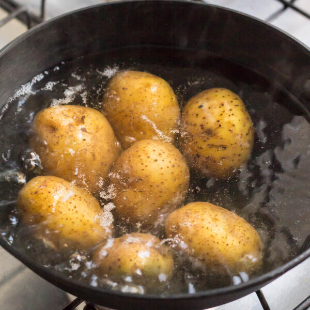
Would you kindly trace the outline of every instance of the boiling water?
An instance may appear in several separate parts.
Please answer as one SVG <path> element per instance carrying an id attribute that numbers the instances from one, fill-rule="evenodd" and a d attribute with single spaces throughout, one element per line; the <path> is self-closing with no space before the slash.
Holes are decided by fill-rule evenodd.
<path id="1" fill-rule="evenodd" d="M 127 292 L 168 294 L 187 292 L 192 293 L 211 288 L 238 284 L 258 276 L 284 264 L 305 249 L 307 237 L 310 231 L 308 224 L 310 217 L 310 183 L 309 179 L 310 163 L 310 126 L 305 117 L 306 112 L 301 110 L 293 97 L 265 78 L 243 67 L 201 52 L 185 52 L 166 49 L 144 49 L 117 50 L 100 55 L 93 55 L 62 63 L 38 75 L 16 92 L 3 108 L 0 114 L 0 233 L 9 244 L 49 268 L 94 286 L 102 286 Z M 23 227 L 20 223 L 20 215 L 15 205 L 17 194 L 21 186 L 2 177 L 10 170 L 13 175 L 21 170 L 20 155 L 27 148 L 31 123 L 37 112 L 47 107 L 68 104 L 82 105 L 100 109 L 103 94 L 109 79 L 119 71 L 128 69 L 150 72 L 163 78 L 170 84 L 176 93 L 181 107 L 193 96 L 203 90 L 214 87 L 225 87 L 239 94 L 244 101 L 255 125 L 255 143 L 252 157 L 235 178 L 225 181 L 199 178 L 192 173 L 190 187 L 185 203 L 196 201 L 208 201 L 235 212 L 250 222 L 258 230 L 264 245 L 264 256 L 262 268 L 252 275 L 243 274 L 232 277 L 221 277 L 202 271 L 185 258 L 176 259 L 175 273 L 171 281 L 155 288 L 149 288 L 141 283 L 137 285 L 124 279 L 116 284 L 112 279 L 99 277 L 92 267 L 91 252 L 70 250 L 55 251 L 40 240 L 33 239 L 33 233 L 38 227 Z M 115 237 L 130 231 L 118 223 Z M 107 196 L 98 198 L 102 205 L 107 203 Z M 165 238 L 162 231 L 157 231 L 157 237 Z"/>

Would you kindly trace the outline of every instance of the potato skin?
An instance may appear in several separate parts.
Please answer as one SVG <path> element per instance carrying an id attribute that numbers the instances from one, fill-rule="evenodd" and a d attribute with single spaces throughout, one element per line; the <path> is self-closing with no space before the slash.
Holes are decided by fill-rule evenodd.
<path id="1" fill-rule="evenodd" d="M 180 147 L 189 164 L 189 166 L 204 176 L 225 179 L 233 176 L 239 167 L 248 160 L 251 154 L 254 140 L 254 127 L 250 116 L 245 106 L 240 97 L 228 89 L 220 88 L 212 88 L 202 92 L 190 99 L 185 106 L 182 114 Z"/>
<path id="2" fill-rule="evenodd" d="M 92 247 L 110 237 L 113 231 L 113 223 L 107 223 L 103 226 L 98 216 L 101 212 L 100 206 L 96 199 L 85 190 L 73 185 L 66 181 L 60 178 L 52 176 L 40 176 L 32 179 L 20 190 L 17 201 L 17 205 L 22 212 L 22 223 L 28 225 L 38 224 L 37 237 L 46 239 L 53 243 L 56 248 L 74 247 L 80 249 Z"/>
<path id="3" fill-rule="evenodd" d="M 175 246 L 188 255 L 195 258 L 208 268 L 221 273 L 236 274 L 242 271 L 250 273 L 260 266 L 262 255 L 262 242 L 256 230 L 245 220 L 234 213 L 222 208 L 206 202 L 193 202 L 171 213 L 168 217 L 165 224 L 166 236 L 169 238 L 175 238 L 179 241 Z"/>
<path id="4" fill-rule="evenodd" d="M 136 71 L 125 71 L 118 74 L 112 78 L 108 85 L 104 96 L 102 109 L 104 114 L 111 124 L 123 148 L 126 149 L 131 146 L 134 142 L 146 139 L 154 139 L 173 143 L 178 129 L 178 124 L 180 116 L 180 111 L 177 99 L 170 85 L 164 80 L 156 76 L 149 73 Z"/>
<path id="5" fill-rule="evenodd" d="M 93 256 L 93 261 L 98 267 L 101 273 L 107 275 L 116 277 L 123 276 L 135 276 L 142 277 L 143 282 L 144 281 L 154 280 L 158 282 L 163 282 L 170 279 L 173 273 L 173 259 L 168 247 L 161 244 L 161 240 L 150 234 L 136 233 L 131 233 L 115 239 L 114 238 L 113 245 L 110 247 L 104 244 L 97 249 Z M 162 280 L 158 279 L 162 273 Z"/>
<path id="6" fill-rule="evenodd" d="M 143 140 L 136 143 L 122 154 L 115 164 L 110 174 L 110 181 L 115 190 L 115 197 L 113 201 L 116 206 L 116 212 L 122 219 L 132 224 L 140 223 L 145 226 L 155 226 L 163 221 L 165 216 L 180 205 L 184 201 L 189 184 L 189 170 L 185 161 L 182 155 L 174 146 L 169 143 L 153 140 Z"/>
<path id="7" fill-rule="evenodd" d="M 113 163 L 118 157 L 121 151 L 121 147 L 115 136 L 112 128 L 104 116 L 99 112 L 93 109 L 79 106 L 69 105 L 65 106 L 50 107 L 41 111 L 36 116 L 33 123 L 33 131 L 34 135 L 30 144 L 40 156 L 44 170 L 47 175 L 54 175 L 63 178 L 68 181 L 75 181 L 78 186 L 88 189 L 92 193 L 97 193 L 104 182 Z"/>

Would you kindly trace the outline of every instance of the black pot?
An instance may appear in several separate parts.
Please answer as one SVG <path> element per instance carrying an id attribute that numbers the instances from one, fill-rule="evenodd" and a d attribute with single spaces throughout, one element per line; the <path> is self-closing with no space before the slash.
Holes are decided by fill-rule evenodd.
<path id="1" fill-rule="evenodd" d="M 113 3 L 91 7 L 67 14 L 40 25 L 22 35 L 7 46 L 0 53 L 0 107 L 2 107 L 15 90 L 39 73 L 54 66 L 64 60 L 69 60 L 84 55 L 103 52 L 108 50 L 139 46 L 158 47 L 192 51 L 207 51 L 219 57 L 242 65 L 274 81 L 290 94 L 292 100 L 299 105 L 301 114 L 309 115 L 310 102 L 307 98 L 310 73 L 310 54 L 307 48 L 282 32 L 256 19 L 223 8 L 187 1 L 132 1 Z M 143 296 L 111 291 L 103 288 L 92 287 L 67 278 L 62 275 L 44 267 L 20 252 L 0 236 L 0 245 L 40 276 L 67 292 L 91 302 L 116 309 L 201 309 L 226 303 L 246 295 L 260 288 L 298 264 L 310 256 L 310 249 L 304 251 L 285 265 L 243 284 L 191 294 L 183 294 L 166 297 L 147 295 Z"/>

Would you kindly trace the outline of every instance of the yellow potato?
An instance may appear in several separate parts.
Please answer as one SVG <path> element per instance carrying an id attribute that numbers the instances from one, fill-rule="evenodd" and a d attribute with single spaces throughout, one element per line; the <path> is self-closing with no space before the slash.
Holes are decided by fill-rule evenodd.
<path id="1" fill-rule="evenodd" d="M 237 170 L 244 163 L 249 159 L 252 150 L 254 138 L 254 128 L 251 118 L 239 96 L 227 89 L 219 88 L 213 88 L 202 92 L 190 99 L 184 108 L 182 115 L 180 147 L 189 164 L 189 166 L 204 176 L 222 179 L 231 177 Z"/>
<path id="2" fill-rule="evenodd" d="M 173 259 L 168 247 L 161 244 L 161 240 L 150 234 L 132 233 L 113 240 L 113 242 L 105 244 L 99 247 L 94 254 L 93 259 L 94 262 L 102 274 L 115 277 L 124 276 L 132 276 L 136 277 L 136 280 L 140 278 L 144 282 L 155 280 L 155 282 L 164 282 L 170 279 L 173 273 Z"/>
<path id="3" fill-rule="evenodd" d="M 234 213 L 222 208 L 206 202 L 193 202 L 175 211 L 168 216 L 165 224 L 166 236 L 169 238 L 175 238 L 176 246 L 180 250 L 191 257 L 195 258 L 209 269 L 222 273 L 235 274 L 242 271 L 250 273 L 260 266 L 262 255 L 262 242 L 256 230 L 245 220 Z"/>
<path id="4" fill-rule="evenodd" d="M 120 73 L 113 77 L 109 83 L 103 99 L 103 112 L 111 124 L 124 150 L 129 147 L 136 141 L 147 139 L 154 139 L 173 143 L 177 132 L 180 112 L 176 97 L 172 89 L 166 81 L 156 76 L 149 73 L 134 71 L 126 71 Z"/>
<path id="5" fill-rule="evenodd" d="M 102 186 L 113 162 L 118 158 L 121 150 L 120 146 L 109 123 L 101 113 L 93 109 L 79 106 L 69 105 L 63 106 L 51 107 L 43 110 L 36 115 L 33 124 L 33 129 L 34 135 L 31 141 L 31 145 L 39 155 L 41 159 L 45 174 L 51 174 L 63 178 L 68 181 L 75 181 L 78 186 L 88 189 L 92 193 L 97 193 Z"/>
<path id="6" fill-rule="evenodd" d="M 73 247 L 80 249 L 89 248 L 105 240 L 111 236 L 113 228 L 113 224 L 111 220 L 105 220 L 99 204 L 96 199 L 85 190 L 79 188 L 60 178 L 52 176 L 40 176 L 32 179 L 21 189 L 18 195 L 17 205 L 22 211 L 22 222 L 27 225 L 32 225 L 36 224 L 36 236 L 52 243 L 56 248 Z"/>
<path id="7" fill-rule="evenodd" d="M 168 143 L 154 140 L 143 140 L 136 143 L 122 154 L 114 165 L 110 175 L 111 186 L 115 189 L 115 197 L 113 201 L 116 206 L 116 212 L 122 219 L 132 224 L 140 223 L 146 226 L 151 225 L 155 226 L 163 221 L 165 216 L 180 205 L 184 200 L 189 184 L 189 171 L 186 163 L 181 153 L 172 145 Z"/>

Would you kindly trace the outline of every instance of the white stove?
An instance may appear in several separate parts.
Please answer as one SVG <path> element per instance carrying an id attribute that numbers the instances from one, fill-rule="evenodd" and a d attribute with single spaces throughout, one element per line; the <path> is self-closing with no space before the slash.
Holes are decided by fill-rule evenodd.
<path id="1" fill-rule="evenodd" d="M 5 251 L 0 248 L 0 310 L 62 310 L 75 298 L 62 291 L 39 277 Z M 238 10 L 267 21 L 298 39 L 306 45 L 310 47 L 310 0 L 285 0 L 298 8 L 285 8 L 282 0 L 206 0 L 206 2 Z M 211 309 L 222 310 L 264 310 L 268 309 L 275 310 L 293 310 L 305 299 L 310 295 L 310 258 L 304 262 L 262 289 L 264 295 L 268 305 L 262 304 L 255 293 L 249 295 L 236 301 Z M 111 0 L 76 0 L 72 1 L 54 0 L 46 0 L 46 20 L 69 11 L 87 6 L 109 1 Z M 26 26 L 15 18 L 0 28 L 0 49 L 28 29 Z M 21 0 L 18 2 L 25 6 L 33 13 L 39 15 L 41 0 Z M 0 21 L 7 16 L 6 12 L 0 8 Z M 84 309 L 85 302 L 79 306 L 71 309 Z M 6 0 L 0 0 L 0 4 Z M 303 310 L 309 308 L 303 307 Z"/>

